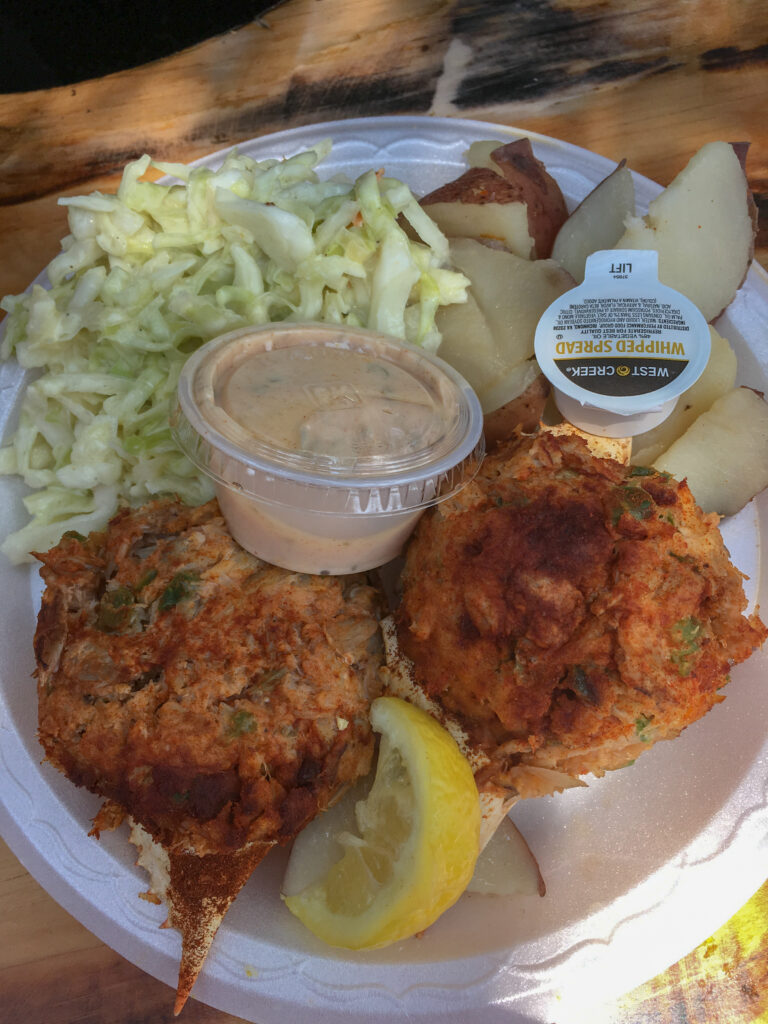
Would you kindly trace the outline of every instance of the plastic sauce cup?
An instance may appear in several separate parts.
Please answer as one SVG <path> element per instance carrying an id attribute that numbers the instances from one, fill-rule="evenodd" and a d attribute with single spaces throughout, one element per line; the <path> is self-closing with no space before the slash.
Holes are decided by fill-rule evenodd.
<path id="1" fill-rule="evenodd" d="M 484 454 L 481 405 L 467 382 L 445 362 L 418 348 L 377 332 L 337 325 L 282 323 L 233 331 L 206 344 L 191 356 L 182 370 L 171 425 L 176 442 L 195 465 L 214 480 L 217 497 L 230 532 L 242 546 L 265 561 L 296 571 L 320 574 L 348 574 L 382 565 L 397 555 L 424 510 L 460 490 L 475 475 Z"/>
<path id="2" fill-rule="evenodd" d="M 584 283 L 559 297 L 542 315 L 535 334 L 535 353 L 542 371 L 552 384 L 555 401 L 562 415 L 577 427 L 594 434 L 611 437 L 634 436 L 659 424 L 672 412 L 680 396 L 699 378 L 709 359 L 711 340 L 706 320 L 691 300 L 658 281 L 658 252 L 651 250 L 603 250 L 588 256 Z"/>

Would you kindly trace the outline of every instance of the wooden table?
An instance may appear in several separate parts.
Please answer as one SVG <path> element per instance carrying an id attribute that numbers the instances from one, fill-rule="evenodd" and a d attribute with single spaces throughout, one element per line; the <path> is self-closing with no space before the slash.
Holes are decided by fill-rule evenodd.
<path id="1" fill-rule="evenodd" d="M 470 117 L 504 123 L 570 141 L 614 159 L 627 157 L 633 169 L 667 184 L 699 146 L 712 139 L 751 140 L 747 174 L 761 214 L 757 256 L 768 267 L 768 5 L 762 0 L 477 0 L 289 0 L 261 20 L 144 67 L 56 89 L 0 97 L 0 294 L 21 291 L 53 256 L 66 229 L 58 194 L 115 188 L 122 164 L 146 151 L 161 159 L 188 160 L 234 142 L 290 126 L 363 115 L 412 113 Z M 0 850 L 0 1023 L 89 1024 L 171 1020 L 172 993 L 99 942 L 46 895 L 4 845 Z M 678 964 L 609 1007 L 596 1024 L 671 1022 L 748 1024 L 768 1018 L 768 882 L 734 918 Z M 224 1024 L 237 1019 L 191 1000 L 183 1014 L 187 1024 Z"/>

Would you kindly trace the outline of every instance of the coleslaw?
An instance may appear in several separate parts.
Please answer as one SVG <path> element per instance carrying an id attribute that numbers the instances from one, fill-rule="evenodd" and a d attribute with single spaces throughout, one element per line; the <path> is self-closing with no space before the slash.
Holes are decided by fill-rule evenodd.
<path id="1" fill-rule="evenodd" d="M 59 199 L 68 209 L 69 232 L 47 270 L 50 288 L 36 284 L 25 294 L 3 298 L 0 306 L 7 314 L 0 358 L 14 358 L 30 373 L 14 437 L 0 451 L 0 474 L 20 474 L 34 492 L 23 500 L 31 522 L 6 538 L 0 549 L 15 563 L 31 559 L 28 552 L 48 550 L 70 529 L 82 533 L 103 528 L 120 503 L 136 504 L 162 493 L 175 493 L 188 503 L 201 503 L 213 495 L 210 486 L 174 444 L 168 425 L 169 408 L 184 361 L 203 342 L 237 327 L 287 320 L 319 321 L 373 328 L 434 351 L 441 343 L 434 316 L 440 305 L 466 301 L 467 278 L 446 267 L 448 243 L 404 183 L 369 170 L 355 181 L 320 178 L 315 169 L 332 148 L 328 140 L 288 159 L 256 161 L 232 150 L 218 169 L 157 162 L 146 155 L 126 166 L 116 195 L 94 194 Z M 160 182 L 144 180 L 151 167 L 171 178 Z"/>

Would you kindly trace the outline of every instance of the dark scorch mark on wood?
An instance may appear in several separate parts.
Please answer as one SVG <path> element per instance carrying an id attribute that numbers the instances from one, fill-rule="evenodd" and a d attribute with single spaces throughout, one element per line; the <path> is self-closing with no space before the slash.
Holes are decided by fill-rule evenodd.
<path id="1" fill-rule="evenodd" d="M 209 142 L 212 147 L 225 147 L 250 138 L 285 128 L 343 118 L 403 113 L 428 113 L 441 67 L 436 66 L 423 74 L 406 73 L 366 77 L 346 77 L 310 84 L 297 77 L 290 82 L 284 95 L 274 100 L 246 108 L 231 116 L 202 121 L 183 137 L 187 143 Z M 60 172 L 51 186 L 43 174 L 32 183 L 44 182 L 46 187 L 9 189 L 6 196 L 0 186 L 0 206 L 32 201 L 46 195 L 76 188 L 80 184 L 108 174 L 120 172 L 126 163 L 148 153 L 158 160 L 177 158 L 179 138 L 144 138 L 131 147 L 93 152 L 88 160 L 72 166 L 72 174 L 66 177 Z"/>
<path id="2" fill-rule="evenodd" d="M 734 46 L 723 47 L 710 50 L 701 54 L 699 61 L 701 68 L 708 71 L 729 70 L 752 64 L 756 64 L 768 62 L 768 42 L 752 49 L 744 50 Z"/>
<path id="3" fill-rule="evenodd" d="M 23 178 L 24 186 L 29 182 L 29 188 L 18 185 L 21 178 L 8 176 L 0 185 L 0 207 L 14 206 L 71 191 L 82 185 L 90 187 L 90 183 L 96 178 L 121 172 L 125 165 L 147 153 L 158 159 L 163 158 L 158 147 L 150 139 L 142 141 L 137 141 L 129 148 L 102 150 L 95 152 L 86 160 L 70 164 L 62 163 L 58 165 L 40 163 L 35 178 Z M 168 154 L 172 154 L 171 146 Z"/>
<path id="4" fill-rule="evenodd" d="M 279 129 L 288 124 L 293 126 L 343 118 L 404 113 L 427 113 L 430 107 L 440 69 L 436 67 L 422 74 L 397 74 L 363 77 L 348 76 L 327 81 L 309 83 L 296 76 L 290 83 L 283 97 L 241 111 L 230 117 L 217 120 L 214 131 L 209 123 L 204 123 L 188 136 L 190 140 L 210 137 L 214 143 L 228 144 L 234 139 L 241 139 Z"/>
<path id="5" fill-rule="evenodd" d="M 590 11 L 580 14 L 541 0 L 520 0 L 512 4 L 500 4 L 495 0 L 458 3 L 451 31 L 471 47 L 473 54 L 469 72 L 459 86 L 454 102 L 460 108 L 536 99 L 587 85 L 621 81 L 633 77 L 667 71 L 680 65 L 670 55 L 660 54 L 657 45 L 643 53 L 641 39 L 634 58 L 626 59 L 626 41 L 613 30 L 612 22 L 618 14 Z"/>

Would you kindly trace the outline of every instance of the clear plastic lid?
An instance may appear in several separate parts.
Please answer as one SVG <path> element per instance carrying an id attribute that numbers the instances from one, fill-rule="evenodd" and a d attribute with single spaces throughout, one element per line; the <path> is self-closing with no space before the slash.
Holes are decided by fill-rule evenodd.
<path id="1" fill-rule="evenodd" d="M 178 387 L 178 403 L 170 421 L 175 439 L 192 462 L 219 484 L 259 501 L 317 512 L 370 515 L 417 511 L 456 492 L 475 475 L 483 455 L 482 414 L 478 399 L 466 381 L 445 362 L 418 348 L 376 332 L 339 325 L 282 323 L 242 329 L 214 339 L 192 355 L 183 368 Z"/>

